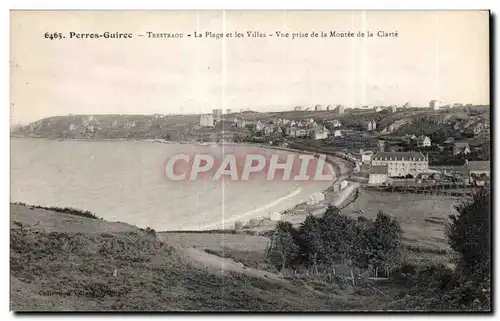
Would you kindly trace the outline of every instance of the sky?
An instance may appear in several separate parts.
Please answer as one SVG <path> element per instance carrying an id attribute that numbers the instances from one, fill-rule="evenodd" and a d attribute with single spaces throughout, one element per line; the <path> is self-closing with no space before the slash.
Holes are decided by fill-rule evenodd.
<path id="1" fill-rule="evenodd" d="M 221 11 L 128 11 L 124 12 L 102 11 L 12 11 L 11 16 L 11 124 L 31 122 L 49 116 L 76 114 L 129 114 L 210 113 L 214 108 L 247 109 L 259 111 L 289 110 L 296 106 L 333 105 L 342 104 L 348 107 L 410 103 L 414 106 L 426 106 L 434 99 L 447 103 L 489 104 L 489 17 L 487 11 Z M 330 38 L 277 38 L 276 31 L 293 33 L 371 31 L 374 37 Z M 69 33 L 101 33 L 106 32 L 132 33 L 132 39 L 69 39 Z M 193 38 L 194 30 L 200 34 L 244 32 L 243 38 Z M 147 38 L 147 31 L 155 33 L 184 33 L 183 39 Z M 246 31 L 262 32 L 269 36 L 263 38 L 248 38 Z M 66 39 L 46 39 L 45 32 L 64 34 Z M 377 31 L 397 32 L 398 37 L 377 37 Z"/>

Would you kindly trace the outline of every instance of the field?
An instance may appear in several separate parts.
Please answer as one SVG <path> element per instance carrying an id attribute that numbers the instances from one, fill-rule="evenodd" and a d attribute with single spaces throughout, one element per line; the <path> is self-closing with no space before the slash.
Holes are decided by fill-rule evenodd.
<path id="1" fill-rule="evenodd" d="M 360 190 L 358 199 L 345 208 L 341 213 L 355 217 L 362 215 L 372 218 L 376 217 L 378 211 L 383 211 L 396 218 L 400 223 L 403 230 L 403 235 L 404 243 L 409 250 L 420 253 L 446 254 L 450 249 L 447 242 L 445 233 L 449 215 L 455 213 L 454 205 L 459 204 L 461 199 L 455 197 L 422 195 L 418 194 L 406 194 L 374 191 L 368 190 Z"/>

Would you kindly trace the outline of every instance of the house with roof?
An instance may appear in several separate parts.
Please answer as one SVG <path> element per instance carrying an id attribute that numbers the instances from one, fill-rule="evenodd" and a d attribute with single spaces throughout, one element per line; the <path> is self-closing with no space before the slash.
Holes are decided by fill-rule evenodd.
<path id="1" fill-rule="evenodd" d="M 293 126 L 295 127 L 290 127 L 289 134 L 290 137 L 304 137 L 308 136 L 308 130 L 304 128 L 297 127 Z"/>
<path id="2" fill-rule="evenodd" d="M 343 105 L 337 105 L 333 110 L 334 114 L 339 115 L 340 115 L 344 114 L 345 108 Z"/>
<path id="3" fill-rule="evenodd" d="M 200 120 L 199 123 L 201 127 L 214 127 L 214 118 L 212 114 L 205 114 L 200 116 Z"/>
<path id="4" fill-rule="evenodd" d="M 375 154 L 371 151 L 360 151 L 361 156 L 361 160 L 363 164 L 370 164 L 374 155 Z"/>
<path id="5" fill-rule="evenodd" d="M 333 136 L 336 137 L 342 137 L 342 131 L 340 130 L 336 130 L 333 132 Z"/>
<path id="6" fill-rule="evenodd" d="M 263 130 L 264 130 L 265 126 L 266 126 L 263 122 L 259 121 L 258 120 L 255 124 L 255 131 L 259 132 Z"/>
<path id="7" fill-rule="evenodd" d="M 388 177 L 404 177 L 408 175 L 416 176 L 417 174 L 428 171 L 428 158 L 420 152 L 378 152 L 373 158 L 371 164 L 373 166 L 384 165 L 388 165 Z"/>
<path id="8" fill-rule="evenodd" d="M 484 123 L 480 123 L 476 124 L 473 130 L 474 134 L 474 138 L 489 138 L 490 136 L 490 131 L 489 124 L 485 122 Z"/>
<path id="9" fill-rule="evenodd" d="M 455 156 L 459 154 L 462 154 L 466 155 L 470 153 L 471 151 L 468 142 L 455 142 L 453 145 L 453 155 Z"/>
<path id="10" fill-rule="evenodd" d="M 371 131 L 376 129 L 377 128 L 377 124 L 376 124 L 375 120 L 371 120 L 369 121 L 368 121 L 364 123 L 364 127 L 367 131 Z"/>
<path id="11" fill-rule="evenodd" d="M 236 122 L 236 127 L 240 129 L 245 128 L 246 124 L 246 120 L 241 118 L 238 118 Z"/>
<path id="12" fill-rule="evenodd" d="M 332 120 L 328 123 L 330 123 L 332 127 L 336 128 L 337 127 L 341 127 L 342 125 L 340 121 L 336 119 Z"/>
<path id="13" fill-rule="evenodd" d="M 368 184 L 371 185 L 379 185 L 383 184 L 389 179 L 388 170 L 388 165 L 374 165 L 370 167 L 370 170 Z"/>
<path id="14" fill-rule="evenodd" d="M 274 133 L 275 129 L 275 125 L 271 124 L 267 124 L 264 128 L 264 136 L 270 136 Z"/>
<path id="15" fill-rule="evenodd" d="M 430 137 L 423 135 L 422 135 L 417 138 L 417 145 L 420 147 L 430 147 L 431 145 L 431 141 Z"/>
<path id="16" fill-rule="evenodd" d="M 489 161 L 466 161 L 465 167 L 465 171 L 468 177 L 476 176 L 479 177 L 483 175 L 487 177 L 491 177 L 491 172 L 490 168 L 491 162 Z"/>
<path id="17" fill-rule="evenodd" d="M 314 126 L 314 128 L 310 130 L 311 137 L 316 140 L 320 140 L 325 139 L 327 138 L 330 132 L 323 126 Z"/>

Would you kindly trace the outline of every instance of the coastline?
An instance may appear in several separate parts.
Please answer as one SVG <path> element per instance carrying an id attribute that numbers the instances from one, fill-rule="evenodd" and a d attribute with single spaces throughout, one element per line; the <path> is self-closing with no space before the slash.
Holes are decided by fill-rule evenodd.
<path id="1" fill-rule="evenodd" d="M 327 186 L 323 185 L 316 188 L 310 188 L 305 190 L 299 187 L 285 195 L 270 201 L 265 204 L 259 204 L 254 209 L 247 210 L 242 213 L 234 213 L 222 222 L 220 220 L 205 224 L 195 229 L 190 229 L 200 231 L 218 229 L 230 229 L 234 228 L 236 222 L 243 220 L 242 224 L 252 220 L 269 220 L 271 212 L 279 212 L 284 216 L 287 216 L 283 214 L 292 211 L 302 204 L 312 195 L 319 192 L 327 194 L 332 185 L 340 179 L 344 177 L 349 170 L 349 165 L 347 161 L 332 155 L 333 159 L 327 157 L 326 162 L 334 175 L 334 180 L 327 182 Z M 63 141 L 117 141 L 121 142 L 126 141 L 157 143 L 166 144 L 188 144 L 196 146 L 234 146 L 246 148 L 262 149 L 267 151 L 274 150 L 278 150 L 291 152 L 299 154 L 317 154 L 313 152 L 276 146 L 270 146 L 262 144 L 237 143 L 233 142 L 215 143 L 185 142 L 178 142 L 155 139 L 101 139 L 97 140 L 93 139 L 61 139 L 39 138 L 40 139 Z M 11 137 L 14 138 L 26 138 L 31 139 L 30 137 Z M 332 164 L 340 165 L 335 168 Z M 340 171 L 335 170 L 340 168 Z"/>
<path id="2" fill-rule="evenodd" d="M 221 226 L 222 229 L 227 229 L 226 224 L 233 224 L 232 226 L 234 227 L 234 223 L 241 220 L 246 219 L 250 219 L 258 217 L 264 211 L 269 210 L 283 202 L 296 196 L 300 194 L 302 188 L 296 188 L 295 190 L 288 194 L 282 197 L 261 206 L 255 209 L 247 211 L 242 214 L 234 216 L 230 216 L 229 220 L 224 220 L 224 222 L 216 222 L 208 224 L 202 227 L 201 230 L 212 230 L 218 226 Z"/>

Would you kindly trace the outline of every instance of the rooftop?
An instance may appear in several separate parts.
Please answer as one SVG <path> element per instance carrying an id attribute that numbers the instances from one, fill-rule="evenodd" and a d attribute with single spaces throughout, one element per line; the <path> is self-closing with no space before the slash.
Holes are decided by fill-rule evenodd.
<path id="1" fill-rule="evenodd" d="M 379 152 L 374 156 L 374 160 L 396 160 L 400 161 L 405 160 L 424 160 L 427 158 L 420 152 Z"/>
<path id="2" fill-rule="evenodd" d="M 468 142 L 455 142 L 454 144 L 456 147 L 463 148 L 470 145 L 469 144 Z"/>
<path id="3" fill-rule="evenodd" d="M 466 168 L 473 171 L 490 171 L 490 161 L 469 161 L 468 164 L 465 165 Z"/>
<path id="4" fill-rule="evenodd" d="M 370 174 L 388 174 L 388 165 L 372 165 L 370 169 Z"/>

